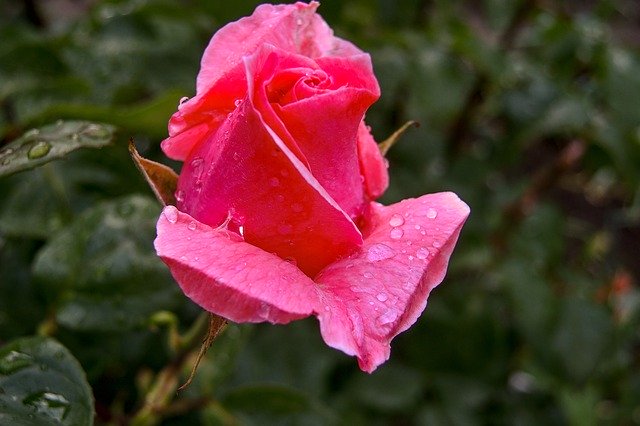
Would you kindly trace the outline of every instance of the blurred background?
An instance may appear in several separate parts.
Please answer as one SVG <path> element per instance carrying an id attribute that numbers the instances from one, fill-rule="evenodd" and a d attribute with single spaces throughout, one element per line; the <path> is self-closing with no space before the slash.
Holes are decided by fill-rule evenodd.
<path id="1" fill-rule="evenodd" d="M 151 247 L 160 207 L 127 154 L 126 141 L 133 136 L 142 155 L 169 164 L 158 148 L 180 97 L 193 95 L 200 56 L 216 28 L 251 13 L 259 1 L 151 0 L 0 0 L 0 146 L 49 132 L 78 140 L 72 119 L 111 124 L 117 129 L 112 143 L 101 149 L 80 149 L 55 162 L 0 178 L 0 347 L 0 412 L 12 413 L 13 424 L 88 424 L 91 420 L 90 394 L 55 399 L 50 392 L 23 399 L 24 410 L 12 405 L 8 384 L 22 352 L 10 348 L 42 345 L 42 341 L 23 339 L 35 335 L 55 337 L 81 365 L 66 361 L 93 390 L 97 425 L 153 424 L 172 425 L 512 425 L 640 425 L 640 3 L 635 0 L 377 0 L 323 1 L 318 11 L 337 33 L 371 53 L 383 95 L 366 116 L 376 138 L 381 141 L 408 120 L 418 121 L 389 152 L 391 186 L 382 201 L 388 203 L 430 192 L 455 190 L 473 211 L 462 233 L 445 282 L 431 294 L 428 308 L 416 325 L 393 341 L 391 360 L 370 376 L 359 371 L 355 360 L 323 345 L 315 319 L 279 326 L 230 325 L 205 356 L 191 385 L 137 424 L 161 372 L 172 366 L 180 384 L 186 381 L 204 330 L 198 309 L 181 294 Z M 111 126 L 80 127 L 81 138 L 111 139 Z"/>

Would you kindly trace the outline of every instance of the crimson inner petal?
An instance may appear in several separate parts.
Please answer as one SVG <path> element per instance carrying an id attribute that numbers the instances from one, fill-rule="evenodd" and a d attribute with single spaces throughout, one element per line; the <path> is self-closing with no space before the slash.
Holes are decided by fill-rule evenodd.
<path id="1" fill-rule="evenodd" d="M 277 104 L 282 106 L 299 101 L 320 93 L 324 92 L 332 86 L 332 79 L 323 70 L 306 68 L 296 68 L 294 69 L 288 69 L 277 73 L 265 86 L 267 97 L 270 103 Z"/>

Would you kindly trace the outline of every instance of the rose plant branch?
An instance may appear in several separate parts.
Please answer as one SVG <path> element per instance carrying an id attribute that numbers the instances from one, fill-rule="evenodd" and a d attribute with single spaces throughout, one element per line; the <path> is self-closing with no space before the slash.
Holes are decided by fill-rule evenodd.
<path id="1" fill-rule="evenodd" d="M 172 401 L 178 391 L 186 387 L 191 381 L 197 366 L 207 349 L 224 328 L 227 322 L 223 319 L 208 313 L 203 313 L 186 333 L 178 339 L 174 339 L 176 353 L 172 361 L 156 374 L 151 384 L 145 393 L 142 405 L 132 418 L 130 425 L 135 426 L 148 426 L 157 424 L 167 415 L 180 409 L 173 407 Z M 179 387 L 179 378 L 186 364 L 195 357 L 196 362 L 186 383 Z M 201 337 L 206 332 L 205 342 L 201 342 Z M 184 403 L 184 406 L 190 406 L 190 403 Z"/>

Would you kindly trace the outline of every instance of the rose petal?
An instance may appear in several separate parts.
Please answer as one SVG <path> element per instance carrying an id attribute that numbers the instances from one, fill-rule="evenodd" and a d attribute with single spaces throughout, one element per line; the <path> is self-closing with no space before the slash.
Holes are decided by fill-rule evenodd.
<path id="1" fill-rule="evenodd" d="M 212 131 L 210 123 L 201 123 L 173 136 L 171 136 L 161 142 L 161 147 L 163 151 L 169 158 L 180 161 L 184 161 L 188 156 L 195 145 L 202 140 Z"/>
<path id="2" fill-rule="evenodd" d="M 333 36 L 333 32 L 320 16 L 314 13 L 320 3 L 313 1 L 308 4 L 300 2 L 292 5 L 272 5 L 266 4 L 258 6 L 252 15 L 224 26 L 214 35 L 204 53 L 201 63 L 201 69 L 197 79 L 197 93 L 206 91 L 221 78 L 244 77 L 242 58 L 254 52 L 263 44 L 269 44 L 289 52 L 296 53 L 313 58 L 329 54 L 333 56 L 346 56 L 363 53 L 349 42 Z"/>
<path id="3" fill-rule="evenodd" d="M 221 228 L 212 228 L 199 222 L 172 206 L 167 206 L 157 222 L 157 237 L 154 243 L 157 253 L 166 264 L 186 295 L 205 309 L 236 322 L 259 322 L 284 323 L 311 315 L 317 303 L 317 293 L 313 282 L 294 265 L 260 249 L 242 241 L 238 235 Z"/>
<path id="4" fill-rule="evenodd" d="M 425 308 L 430 291 L 442 281 L 446 272 L 448 262 L 462 226 L 470 212 L 468 206 L 452 193 L 439 193 L 408 200 L 386 207 L 373 202 L 367 226 L 369 231 L 361 250 L 357 254 L 328 266 L 315 279 L 321 291 L 320 305 L 317 309 L 322 335 L 327 344 L 357 357 L 362 370 L 369 372 L 388 359 L 390 352 L 390 341 L 398 334 L 411 326 Z"/>
<path id="5" fill-rule="evenodd" d="M 178 207 L 198 220 L 215 227 L 230 215 L 239 223 L 244 225 L 244 237 L 247 242 L 279 256 L 296 260 L 300 269 L 312 277 L 326 265 L 355 251 L 363 243 L 360 231 L 298 159 L 279 138 L 262 120 L 249 101 L 244 101 L 211 139 L 197 146 L 186 161 L 179 178 L 178 189 L 184 201 Z"/>
<path id="6" fill-rule="evenodd" d="M 360 168 L 361 173 L 364 178 L 364 185 L 366 193 L 370 200 L 374 200 L 381 196 L 387 188 L 389 183 L 389 177 L 387 169 L 387 163 L 382 155 L 378 146 L 365 123 L 361 121 L 358 131 L 358 141 L 357 145 Z"/>
<path id="7" fill-rule="evenodd" d="M 346 213 L 353 217 L 360 216 L 364 203 L 364 194 L 356 143 L 359 125 L 366 110 L 379 96 L 377 81 L 373 75 L 369 55 L 360 55 L 349 58 L 322 58 L 323 69 L 334 81 L 331 86 L 332 90 L 328 90 L 321 94 L 282 106 L 274 106 L 275 111 L 304 155 L 314 176 Z M 349 81 L 345 69 L 351 69 L 353 78 Z M 322 120 L 309 120 L 309 117 L 322 117 Z"/>

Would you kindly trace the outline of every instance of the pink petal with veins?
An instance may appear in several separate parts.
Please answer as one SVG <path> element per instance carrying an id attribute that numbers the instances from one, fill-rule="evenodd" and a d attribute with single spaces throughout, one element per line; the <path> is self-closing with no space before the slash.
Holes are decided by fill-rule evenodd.
<path id="1" fill-rule="evenodd" d="M 293 264 L 243 241 L 240 236 L 223 228 L 213 228 L 199 222 L 172 206 L 166 206 L 158 221 L 155 247 L 158 254 L 166 264 L 186 295 L 205 309 L 236 322 L 258 322 L 285 323 L 308 316 L 313 313 L 313 307 L 317 305 L 317 293 L 313 282 Z"/>
<path id="2" fill-rule="evenodd" d="M 357 357 L 361 369 L 370 372 L 389 358 L 391 340 L 414 323 L 425 308 L 429 294 L 444 278 L 449 260 L 462 226 L 469 214 L 469 207 L 453 193 L 437 193 L 403 201 L 386 207 L 372 202 L 364 244 L 357 254 L 331 264 L 318 275 L 315 280 L 320 289 L 320 305 L 317 309 L 322 335 L 327 344 Z"/>

